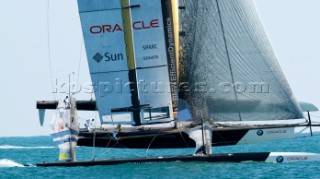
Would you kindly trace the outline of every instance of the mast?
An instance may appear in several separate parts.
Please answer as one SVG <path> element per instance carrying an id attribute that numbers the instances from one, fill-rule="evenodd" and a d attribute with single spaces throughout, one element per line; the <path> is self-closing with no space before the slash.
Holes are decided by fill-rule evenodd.
<path id="1" fill-rule="evenodd" d="M 69 106 L 70 108 L 70 117 L 68 122 L 70 123 L 69 129 L 71 130 L 71 126 L 73 125 L 74 111 L 73 109 L 74 107 L 71 101 L 71 92 L 70 88 L 71 80 L 70 73 L 68 76 L 69 83 L 68 87 L 68 91 L 69 101 L 66 101 L 69 103 L 67 108 L 67 110 Z M 72 137 L 70 133 L 69 138 L 70 143 L 69 141 L 70 153 L 70 161 L 73 162 L 75 161 L 75 148 L 72 147 L 71 137 Z"/>
<path id="2" fill-rule="evenodd" d="M 131 26 L 132 22 L 130 3 L 130 0 L 121 0 L 122 11 L 123 25 L 124 36 L 126 47 L 127 61 L 129 72 L 129 77 L 131 96 L 132 105 L 133 109 L 132 114 L 133 112 L 133 118 L 134 122 L 137 126 L 141 125 L 140 106 L 139 93 L 138 88 L 138 84 L 135 57 L 132 28 Z"/>
<path id="3" fill-rule="evenodd" d="M 167 53 L 169 78 L 170 84 L 171 94 L 172 104 L 174 111 L 177 111 L 178 105 L 178 86 L 179 64 L 179 37 L 178 33 L 179 29 L 178 8 L 178 1 L 176 0 L 162 0 L 162 6 L 163 22 L 165 26 L 165 33 Z"/>

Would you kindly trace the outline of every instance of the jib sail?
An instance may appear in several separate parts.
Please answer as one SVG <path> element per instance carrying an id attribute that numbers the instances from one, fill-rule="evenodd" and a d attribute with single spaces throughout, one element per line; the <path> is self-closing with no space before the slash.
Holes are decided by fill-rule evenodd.
<path id="1" fill-rule="evenodd" d="M 261 121 L 296 119 L 303 118 L 301 110 L 295 99 L 282 71 L 262 25 L 253 0 L 215 0 L 205 1 L 181 0 L 180 5 L 185 8 L 180 10 L 180 16 L 181 28 L 184 33 L 182 37 L 183 61 L 183 72 L 180 73 L 181 81 L 180 90 L 181 106 L 178 110 L 189 109 L 194 121 L 201 117 L 212 122 L 231 121 Z"/>

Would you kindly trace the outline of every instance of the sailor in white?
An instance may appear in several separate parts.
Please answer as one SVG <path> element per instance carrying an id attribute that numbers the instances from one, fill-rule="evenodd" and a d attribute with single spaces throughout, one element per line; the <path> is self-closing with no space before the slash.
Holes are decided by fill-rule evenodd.
<path id="1" fill-rule="evenodd" d="M 90 119 L 87 119 L 85 124 L 84 124 L 87 129 L 89 130 L 90 124 Z"/>
<path id="2" fill-rule="evenodd" d="M 63 101 L 65 105 L 65 108 L 68 109 L 70 108 L 70 104 L 68 96 L 66 96 L 66 97 Z"/>

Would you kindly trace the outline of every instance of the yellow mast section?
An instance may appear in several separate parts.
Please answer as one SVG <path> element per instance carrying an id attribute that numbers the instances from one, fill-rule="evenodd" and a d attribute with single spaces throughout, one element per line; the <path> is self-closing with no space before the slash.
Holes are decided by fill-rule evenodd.
<path id="1" fill-rule="evenodd" d="M 130 0 L 121 0 L 122 12 L 123 21 L 124 35 L 126 47 L 127 61 L 129 70 L 133 70 L 136 68 L 134 56 L 134 52 L 133 41 L 131 23 L 132 25 L 131 19 L 130 8 L 127 7 L 130 7 Z"/>

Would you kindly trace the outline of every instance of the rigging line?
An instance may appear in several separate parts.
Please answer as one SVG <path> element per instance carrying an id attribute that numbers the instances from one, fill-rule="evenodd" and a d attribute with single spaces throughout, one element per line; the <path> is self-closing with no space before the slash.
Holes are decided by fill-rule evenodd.
<path id="1" fill-rule="evenodd" d="M 204 125 L 203 118 L 201 118 L 201 125 L 202 139 L 202 144 L 201 149 L 203 147 L 204 148 L 202 152 L 204 153 L 202 154 L 207 154 L 205 140 Z"/>
<path id="2" fill-rule="evenodd" d="M 180 135 L 182 139 L 186 145 L 186 147 L 190 147 L 189 146 L 182 134 L 182 132 L 179 132 Z"/>
<path id="3" fill-rule="evenodd" d="M 102 157 L 104 155 L 108 152 L 112 150 L 112 148 L 113 150 L 115 146 L 118 145 L 118 140 L 114 145 L 110 147 L 101 154 L 98 156 L 96 157 L 98 158 Z M 112 140 L 110 138 L 110 141 L 109 142 Z M 109 143 L 107 144 L 109 145 Z M 107 145 L 107 147 L 108 147 L 108 146 Z"/>
<path id="4" fill-rule="evenodd" d="M 106 148 L 108 148 L 110 143 L 111 143 L 111 140 L 113 139 L 110 138 L 106 146 Z"/>
<path id="5" fill-rule="evenodd" d="M 77 87 L 79 84 L 80 71 L 81 67 L 82 55 L 83 47 L 83 43 L 81 43 L 80 52 L 80 57 L 78 65 L 77 80 Z"/>
<path id="6" fill-rule="evenodd" d="M 50 77 L 50 82 L 52 90 L 54 89 L 54 86 L 52 82 L 53 78 L 53 74 L 51 58 L 50 40 L 50 0 L 48 0 L 47 3 L 47 40 L 48 56 L 49 65 Z M 56 100 L 56 96 L 54 92 L 52 92 L 54 100 Z"/>
<path id="7" fill-rule="evenodd" d="M 96 126 L 97 116 L 97 112 L 95 112 L 94 126 L 92 127 L 94 127 L 93 130 L 94 137 L 93 138 L 93 146 L 92 153 L 93 159 L 91 160 L 95 160 L 95 149 L 96 135 Z"/>
<path id="8" fill-rule="evenodd" d="M 92 156 L 92 160 L 95 160 L 95 146 L 96 136 L 96 132 L 94 128 L 93 130 L 93 135 L 94 133 L 93 141 L 93 145 Z"/>
<path id="9" fill-rule="evenodd" d="M 145 154 L 146 158 L 148 155 L 148 151 L 151 145 L 157 136 L 155 135 L 151 141 L 146 151 L 146 156 Z"/>
<path id="10" fill-rule="evenodd" d="M 229 67 L 231 75 L 233 85 L 234 84 L 235 84 L 234 76 L 231 63 L 230 55 L 228 49 L 227 40 L 225 35 L 225 31 L 222 19 L 219 3 L 219 0 L 216 0 L 216 3 L 219 16 L 221 27 L 222 32 L 223 36 L 224 43 L 225 45 L 226 53 L 228 60 Z M 235 86 L 233 86 L 233 90 L 235 95 L 236 105 L 236 106 L 238 113 L 240 121 L 242 121 L 242 119 L 240 111 L 238 102 L 238 98 L 235 88 Z"/>

